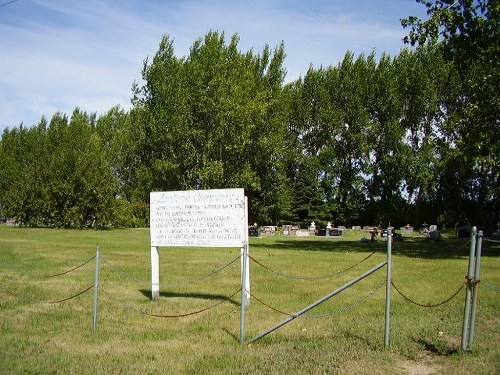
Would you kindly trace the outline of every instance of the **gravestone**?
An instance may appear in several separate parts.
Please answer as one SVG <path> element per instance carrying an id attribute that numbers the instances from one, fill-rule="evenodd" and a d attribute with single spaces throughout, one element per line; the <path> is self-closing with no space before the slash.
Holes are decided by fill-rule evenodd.
<path id="1" fill-rule="evenodd" d="M 283 225 L 282 228 L 282 235 L 286 236 L 290 236 L 292 233 L 292 225 Z"/>

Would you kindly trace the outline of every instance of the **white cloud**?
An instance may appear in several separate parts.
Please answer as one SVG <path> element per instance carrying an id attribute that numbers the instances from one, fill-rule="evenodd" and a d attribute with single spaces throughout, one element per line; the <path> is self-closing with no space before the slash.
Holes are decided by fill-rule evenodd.
<path id="1" fill-rule="evenodd" d="M 78 106 L 85 111 L 103 113 L 116 104 L 129 109 L 132 82 L 139 79 L 143 60 L 156 52 L 162 34 L 168 34 L 173 40 L 178 57 L 187 55 L 193 42 L 211 30 L 225 31 L 228 40 L 233 33 L 240 34 L 240 49 L 245 50 L 252 48 L 259 53 L 266 43 L 272 48 L 284 41 L 287 55 L 285 65 L 288 71 L 288 80 L 293 80 L 306 73 L 310 63 L 316 66 L 336 65 L 348 50 L 369 53 L 373 48 L 378 52 L 387 51 L 393 54 L 399 50 L 404 33 L 396 19 L 406 16 L 401 4 L 409 5 L 413 0 L 396 0 L 348 2 L 330 1 L 217 1 L 205 2 L 200 0 L 174 1 L 136 1 L 105 2 L 94 0 L 71 2 L 60 0 L 33 0 L 14 3 L 0 10 L 0 128 L 16 126 L 22 121 L 27 125 L 36 124 L 43 115 L 50 118 L 57 110 L 69 114 Z M 399 4 L 398 12 L 404 12 L 393 19 L 387 16 L 390 2 Z M 374 3 L 387 4 L 383 10 L 375 9 Z"/>

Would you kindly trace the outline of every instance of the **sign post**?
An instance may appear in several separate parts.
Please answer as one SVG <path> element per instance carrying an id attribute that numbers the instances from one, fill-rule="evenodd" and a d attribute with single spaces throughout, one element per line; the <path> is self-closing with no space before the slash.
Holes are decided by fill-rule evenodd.
<path id="1" fill-rule="evenodd" d="M 159 298 L 159 251 L 157 246 L 151 246 L 151 270 L 152 290 L 151 288 L 152 294 L 152 300 L 158 300 Z"/>

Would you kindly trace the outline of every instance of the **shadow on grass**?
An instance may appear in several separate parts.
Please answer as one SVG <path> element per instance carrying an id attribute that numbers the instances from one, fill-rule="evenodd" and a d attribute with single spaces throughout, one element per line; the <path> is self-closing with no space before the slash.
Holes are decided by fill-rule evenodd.
<path id="1" fill-rule="evenodd" d="M 184 293 L 168 292 L 164 292 L 160 291 L 159 297 L 172 298 L 188 298 L 201 299 L 213 301 L 226 301 L 231 303 L 236 306 L 240 306 L 240 302 L 235 301 L 234 299 L 227 296 L 218 294 L 198 293 Z M 141 289 L 140 292 L 145 296 L 151 299 L 152 293 L 150 289 Z"/>
<path id="2" fill-rule="evenodd" d="M 292 250 L 309 251 L 338 252 L 368 252 L 387 253 L 387 243 L 386 239 L 377 239 L 373 242 L 363 242 L 360 240 L 353 240 L 335 239 L 329 240 L 324 238 L 320 239 L 300 239 L 294 238 L 293 240 L 287 239 L 277 239 L 269 243 L 260 243 L 256 242 L 251 244 L 251 249 L 262 249 L 266 251 Z M 448 258 L 446 259 L 468 257 L 470 250 L 470 241 L 461 239 L 456 237 L 445 237 L 438 240 L 431 240 L 425 237 L 405 237 L 401 240 L 394 240 L 392 246 L 392 254 L 414 258 L 427 258 L 431 259 Z M 483 241 L 482 248 L 482 256 L 500 256 L 500 244 L 491 243 Z"/>
<path id="3" fill-rule="evenodd" d="M 375 344 L 369 339 L 347 330 L 343 330 L 341 333 L 342 336 L 353 341 L 356 341 L 360 343 L 365 347 L 369 348 L 374 351 L 380 349 L 381 344 L 377 345 Z M 382 343 L 383 339 L 383 337 L 381 341 Z"/>
<path id="4" fill-rule="evenodd" d="M 414 341 L 423 346 L 425 350 L 435 355 L 444 356 L 450 356 L 458 352 L 459 352 L 459 347 L 453 343 L 449 343 L 444 341 L 436 344 L 422 339 L 418 339 Z"/>
<path id="5" fill-rule="evenodd" d="M 234 340 L 239 342 L 240 341 L 240 337 L 226 328 L 223 328 L 223 331 L 228 335 L 234 339 Z"/>
<path id="6" fill-rule="evenodd" d="M 292 239 L 286 239 L 273 241 L 272 243 L 251 243 L 251 249 L 278 250 L 290 250 L 311 251 L 334 252 L 352 251 L 363 252 L 374 252 L 372 251 L 382 252 L 386 251 L 386 244 L 379 241 L 364 243 L 360 241 L 344 240 L 334 239 L 336 240 L 318 239 L 303 239 L 296 238 Z"/>

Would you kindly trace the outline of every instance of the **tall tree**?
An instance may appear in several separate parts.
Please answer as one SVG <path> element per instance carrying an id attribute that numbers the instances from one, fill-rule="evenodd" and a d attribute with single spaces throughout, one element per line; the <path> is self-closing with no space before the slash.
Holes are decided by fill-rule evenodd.
<path id="1" fill-rule="evenodd" d="M 406 160 L 404 156 L 408 147 L 404 140 L 406 130 L 401 121 L 402 115 L 401 97 L 398 85 L 399 78 L 397 66 L 389 55 L 383 54 L 377 64 L 372 55 L 368 57 L 368 76 L 365 84 L 368 90 L 366 105 L 370 117 L 368 126 L 367 146 L 369 150 L 369 157 L 368 166 L 365 172 L 367 177 L 366 186 L 368 203 L 365 209 L 365 217 L 370 217 L 374 223 L 382 223 L 386 225 L 392 223 L 404 221 L 404 202 L 401 195 L 402 183 L 405 174 Z"/>
<path id="2" fill-rule="evenodd" d="M 322 168 L 319 162 L 317 154 L 322 142 L 319 132 L 323 129 L 324 121 L 320 117 L 320 111 L 327 103 L 325 91 L 324 73 L 322 69 L 316 70 L 311 67 L 304 78 L 300 78 L 286 87 L 289 108 L 288 113 L 288 131 L 286 137 L 287 151 L 285 155 L 285 161 L 287 177 L 290 185 L 290 194 L 292 206 L 288 217 L 282 219 L 307 227 L 313 221 L 320 224 L 332 219 L 332 214 L 329 206 L 325 199 L 325 192 L 322 187 L 320 177 Z"/>
<path id="3" fill-rule="evenodd" d="M 405 41 L 412 44 L 438 45 L 445 57 L 455 66 L 461 86 L 459 94 L 455 98 L 454 103 L 447 104 L 455 112 L 443 126 L 451 144 L 461 152 L 452 152 L 447 166 L 456 169 L 446 171 L 448 176 L 455 176 L 455 183 L 461 184 L 459 209 L 455 213 L 456 219 L 466 218 L 479 224 L 498 225 L 500 218 L 499 194 L 500 190 L 500 145 L 493 140 L 497 138 L 500 121 L 500 94 L 498 88 L 500 84 L 500 27 L 499 23 L 500 7 L 498 0 L 436 0 L 430 1 L 416 0 L 427 7 L 428 20 L 421 20 L 413 16 L 402 20 L 403 27 L 409 27 L 410 31 Z M 465 208 L 471 206 L 476 206 L 475 210 Z"/>
<path id="4" fill-rule="evenodd" d="M 37 126 L 30 128 L 19 127 L 9 131 L 5 131 L 0 142 L 0 151 L 2 158 L 0 173 L 0 182 L 2 190 L 0 201 L 8 215 L 17 218 L 21 225 L 33 226 L 80 227 L 88 225 L 93 226 L 107 226 L 111 224 L 116 190 L 116 184 L 104 154 L 100 139 L 94 130 L 95 116 L 85 114 L 76 109 L 69 122 L 66 116 L 56 112 L 49 123 L 43 118 Z"/>
<path id="5" fill-rule="evenodd" d="M 453 93 L 453 69 L 443 58 L 441 52 L 435 48 L 422 47 L 412 51 L 405 49 L 395 58 L 395 65 L 398 72 L 398 90 L 401 99 L 400 103 L 401 113 L 400 123 L 405 132 L 403 136 L 405 146 L 402 158 L 404 162 L 404 177 L 402 185 L 410 217 L 407 219 L 416 225 L 420 225 L 425 221 L 437 221 L 443 209 L 443 188 L 438 182 L 441 171 L 442 159 L 449 145 L 442 129 L 443 124 L 448 121 L 449 113 L 446 107 L 448 95 Z"/>
<path id="6" fill-rule="evenodd" d="M 138 122 L 132 125 L 135 129 L 135 148 L 139 163 L 134 166 L 136 179 L 145 176 L 142 186 L 145 197 L 152 190 L 175 190 L 232 187 L 244 187 L 252 203 L 252 219 L 261 222 L 268 222 L 276 220 L 285 206 L 281 193 L 285 186 L 283 169 L 280 164 L 283 151 L 284 108 L 281 99 L 284 76 L 283 62 L 285 54 L 283 44 L 272 51 L 266 46 L 259 56 L 250 51 L 243 53 L 238 50 L 239 37 L 234 34 L 227 45 L 224 33 L 211 32 L 193 44 L 187 57 L 182 59 L 175 57 L 173 43 L 167 36 L 163 37 L 158 51 L 150 64 L 146 59 L 143 70 L 144 86 L 136 85 L 134 89 L 134 103 Z"/>

